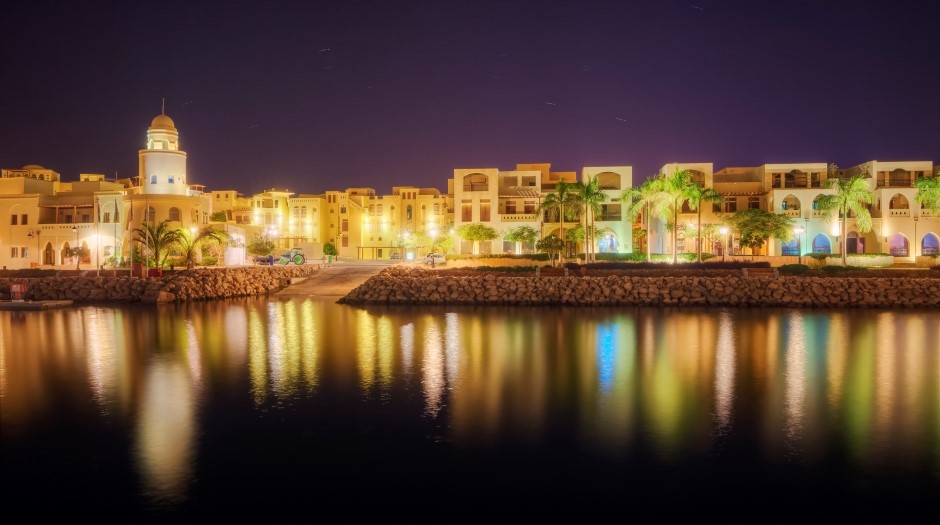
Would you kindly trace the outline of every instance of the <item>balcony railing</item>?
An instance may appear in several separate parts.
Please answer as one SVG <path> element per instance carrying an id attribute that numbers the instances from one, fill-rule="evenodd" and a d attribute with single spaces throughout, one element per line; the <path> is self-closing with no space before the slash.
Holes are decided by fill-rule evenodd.
<path id="1" fill-rule="evenodd" d="M 910 216 L 910 209 L 889 209 L 889 216 L 894 217 L 906 217 Z"/>
<path id="2" fill-rule="evenodd" d="M 799 209 L 785 209 L 787 210 L 783 210 L 786 216 L 798 218 L 801 216 L 801 210 Z"/>
<path id="3" fill-rule="evenodd" d="M 512 214 L 501 214 L 500 218 L 502 222 L 533 222 L 538 220 L 538 214 L 521 214 L 516 213 Z"/>

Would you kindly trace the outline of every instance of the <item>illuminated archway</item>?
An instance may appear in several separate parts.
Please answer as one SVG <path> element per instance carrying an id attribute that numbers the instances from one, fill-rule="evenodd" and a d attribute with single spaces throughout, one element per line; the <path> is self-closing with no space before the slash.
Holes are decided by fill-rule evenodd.
<path id="1" fill-rule="evenodd" d="M 889 238 L 889 251 L 890 255 L 898 257 L 907 257 L 909 253 L 909 243 L 907 238 L 902 233 L 897 233 Z"/>
<path id="2" fill-rule="evenodd" d="M 940 237 L 933 233 L 927 233 L 921 241 L 921 255 L 931 255 L 940 254 Z"/>
<path id="3" fill-rule="evenodd" d="M 829 238 L 825 235 L 820 233 L 813 238 L 812 245 L 812 252 L 818 254 L 832 254 L 832 244 Z"/>

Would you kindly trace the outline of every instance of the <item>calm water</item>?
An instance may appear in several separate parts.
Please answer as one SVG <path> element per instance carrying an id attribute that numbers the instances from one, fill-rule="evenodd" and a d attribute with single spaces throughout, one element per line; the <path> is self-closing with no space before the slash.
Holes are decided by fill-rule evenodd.
<path id="1" fill-rule="evenodd" d="M 0 394 L 2 401 L 2 506 L 5 517 L 55 515 L 83 518 L 231 518 L 300 516 L 309 521 L 401 516 L 426 521 L 517 518 L 617 519 L 687 515 L 739 520 L 810 519 L 823 515 L 858 517 L 938 514 L 940 491 L 940 311 L 825 310 L 463 307 L 359 308 L 321 300 L 252 298 L 190 305 L 93 307 L 34 312 L 0 312 Z"/>

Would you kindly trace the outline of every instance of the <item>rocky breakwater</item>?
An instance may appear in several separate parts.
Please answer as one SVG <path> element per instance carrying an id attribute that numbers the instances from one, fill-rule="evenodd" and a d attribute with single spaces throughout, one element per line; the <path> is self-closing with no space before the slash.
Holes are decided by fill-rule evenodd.
<path id="1" fill-rule="evenodd" d="M 153 303 L 184 302 L 263 294 L 280 290 L 289 285 L 292 279 L 307 277 L 320 269 L 320 265 L 208 268 L 168 272 L 161 276 L 146 278 L 123 276 L 114 277 L 92 276 L 56 276 L 23 279 L 9 278 L 0 279 L 0 289 L 5 299 L 9 299 L 10 283 L 15 282 L 27 284 L 26 300 L 71 300 L 77 302 L 145 302 Z"/>
<path id="2" fill-rule="evenodd" d="M 536 277 L 532 274 L 512 275 L 481 272 L 477 275 L 450 275 L 425 269 L 392 267 L 384 270 L 353 290 L 338 302 L 348 304 L 459 304 L 482 305 L 490 304 L 600 306 L 630 305 L 643 306 L 736 306 L 815 307 L 940 307 L 940 278 L 876 277 L 848 277 L 756 276 L 748 277 L 733 275 L 701 276 L 632 276 L 628 274 L 597 276 L 548 276 Z"/>

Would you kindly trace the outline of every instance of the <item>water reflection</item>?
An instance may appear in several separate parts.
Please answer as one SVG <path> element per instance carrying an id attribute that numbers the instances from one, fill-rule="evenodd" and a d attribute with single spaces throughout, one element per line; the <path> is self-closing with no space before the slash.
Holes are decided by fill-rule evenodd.
<path id="1" fill-rule="evenodd" d="M 89 399 L 98 408 L 89 425 L 124 426 L 132 441 L 143 494 L 157 502 L 178 502 L 190 497 L 200 460 L 212 443 L 198 438 L 207 419 L 224 416 L 236 430 L 246 431 L 266 412 L 307 420 L 327 405 L 342 411 L 375 402 L 403 421 L 423 421 L 433 426 L 430 439 L 460 448 L 537 447 L 563 445 L 584 455 L 619 462 L 651 457 L 665 465 L 721 456 L 733 442 L 751 442 L 766 463 L 813 465 L 832 460 L 834 445 L 851 468 L 912 472 L 935 477 L 940 473 L 940 313 L 931 311 L 711 310 L 515 308 L 356 308 L 318 301 L 247 299 L 189 305 L 94 307 L 19 314 L 0 311 L 0 383 L 4 443 L 26 443 L 42 431 L 41 422 L 69 410 L 81 412 Z"/>

